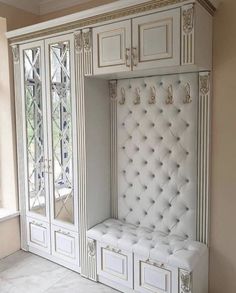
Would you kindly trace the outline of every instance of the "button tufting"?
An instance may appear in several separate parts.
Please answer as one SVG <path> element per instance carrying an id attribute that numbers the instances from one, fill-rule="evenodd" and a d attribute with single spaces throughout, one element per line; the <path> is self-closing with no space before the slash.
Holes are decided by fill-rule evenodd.
<path id="1" fill-rule="evenodd" d="M 142 111 L 145 113 L 143 114 L 147 114 L 147 110 Z"/>
<path id="2" fill-rule="evenodd" d="M 125 123 L 123 121 L 122 126 L 125 126 Z"/>
<path id="3" fill-rule="evenodd" d="M 131 183 L 128 185 L 131 187 L 133 187 L 133 184 Z"/>
<path id="4" fill-rule="evenodd" d="M 130 212 L 134 211 L 132 210 L 134 209 L 130 208 Z"/>
<path id="5" fill-rule="evenodd" d="M 178 167 L 176 168 L 180 168 L 180 165 L 179 164 L 175 165 Z"/>
<path id="6" fill-rule="evenodd" d="M 138 146 L 136 149 L 136 151 L 139 151 L 140 150 Z"/>
<path id="7" fill-rule="evenodd" d="M 159 192 L 163 192 L 163 189 L 162 188 L 158 189 L 161 191 Z"/>
<path id="8" fill-rule="evenodd" d="M 135 125 L 138 127 L 141 125 L 138 123 Z"/>
<path id="9" fill-rule="evenodd" d="M 123 171 L 124 175 L 126 172 L 124 169 Z"/>
<path id="10" fill-rule="evenodd" d="M 144 164 L 147 165 L 149 163 L 146 161 L 144 161 Z"/>
<path id="11" fill-rule="evenodd" d="M 132 114 L 132 111 L 130 109 L 129 114 Z"/>
<path id="12" fill-rule="evenodd" d="M 125 146 L 123 146 L 122 149 L 125 150 Z"/>
<path id="13" fill-rule="evenodd" d="M 156 151 L 152 148 L 151 151 L 153 153 Z"/>
<path id="14" fill-rule="evenodd" d="M 147 215 L 148 214 L 147 211 L 144 211 L 144 215 Z"/>
<path id="15" fill-rule="evenodd" d="M 140 201 L 140 197 L 137 197 L 137 200 Z"/>
<path id="16" fill-rule="evenodd" d="M 181 111 L 181 109 L 178 109 L 178 113 L 182 112 Z"/>
<path id="17" fill-rule="evenodd" d="M 152 178 L 155 178 L 155 174 L 152 174 Z"/>
<path id="18" fill-rule="evenodd" d="M 140 172 L 137 172 L 136 175 L 139 176 L 140 174 Z"/>
<path id="19" fill-rule="evenodd" d="M 143 140 L 147 140 L 147 136 L 142 137 L 145 139 Z"/>
<path id="20" fill-rule="evenodd" d="M 134 161 L 131 159 L 128 161 L 131 163 Z"/>
<path id="21" fill-rule="evenodd" d="M 126 195 L 124 193 L 123 198 L 126 198 Z"/>
<path id="22" fill-rule="evenodd" d="M 168 123 L 168 126 L 171 127 L 173 125 L 170 123 Z"/>
<path id="23" fill-rule="evenodd" d="M 160 109 L 160 113 L 163 113 L 163 111 L 164 110 Z"/>
<path id="24" fill-rule="evenodd" d="M 150 125 L 153 127 L 155 127 L 155 124 L 153 123 Z"/>

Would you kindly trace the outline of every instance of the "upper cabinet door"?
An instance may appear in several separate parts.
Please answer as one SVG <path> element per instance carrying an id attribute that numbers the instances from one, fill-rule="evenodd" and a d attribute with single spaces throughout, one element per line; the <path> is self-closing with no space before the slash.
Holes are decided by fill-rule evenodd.
<path id="1" fill-rule="evenodd" d="M 93 38 L 94 74 L 101 74 L 118 72 L 129 71 L 131 70 L 131 22 L 132 21 L 128 20 L 99 27 L 93 30 Z"/>
<path id="2" fill-rule="evenodd" d="M 157 67 L 162 67 L 180 65 L 180 10 L 178 9 L 167 11 L 144 16 L 133 19 L 132 28 L 133 26 L 133 45 L 132 49 L 133 63 L 133 70 L 154 68 Z"/>
<path id="3" fill-rule="evenodd" d="M 22 92 L 23 102 L 22 107 L 24 134 L 23 138 L 25 147 L 24 149 L 25 171 L 26 177 L 25 181 L 26 195 L 26 203 L 27 215 L 34 217 L 41 218 L 41 220 L 49 220 L 49 193 L 48 184 L 47 155 L 47 131 L 45 90 L 44 57 L 44 47 L 42 41 L 39 41 L 20 46 L 21 62 L 21 72 Z"/>

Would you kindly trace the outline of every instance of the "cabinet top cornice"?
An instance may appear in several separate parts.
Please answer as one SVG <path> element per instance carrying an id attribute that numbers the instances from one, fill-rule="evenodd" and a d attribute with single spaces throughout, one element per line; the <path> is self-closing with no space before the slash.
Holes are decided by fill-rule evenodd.
<path id="1" fill-rule="evenodd" d="M 125 19 L 137 16 L 138 15 L 160 10 L 165 10 L 166 8 L 179 7 L 185 4 L 194 3 L 199 3 L 209 11 L 213 15 L 217 8 L 219 1 L 217 0 L 119 0 L 119 1 L 108 4 L 62 17 L 26 27 L 19 29 L 7 32 L 6 35 L 11 44 L 21 43 L 31 39 L 43 38 L 47 36 L 54 35 L 63 32 L 68 32 L 75 31 L 82 28 L 91 27 L 114 21 L 121 19 Z"/>

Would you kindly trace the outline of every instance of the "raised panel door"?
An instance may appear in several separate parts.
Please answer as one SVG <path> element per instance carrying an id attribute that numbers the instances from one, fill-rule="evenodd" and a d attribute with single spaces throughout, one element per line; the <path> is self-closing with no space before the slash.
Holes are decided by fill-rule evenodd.
<path id="1" fill-rule="evenodd" d="M 154 68 L 157 67 L 171 66 L 180 65 L 180 12 L 179 8 L 174 10 L 171 10 L 135 18 L 134 18 L 132 22 L 133 42 L 132 52 L 133 60 L 133 70 Z"/>
<path id="2" fill-rule="evenodd" d="M 94 74 L 102 74 L 114 72 L 127 71 L 131 70 L 131 20 L 126 20 L 128 21 L 124 21 L 102 26 L 97 28 L 93 28 L 93 49 L 94 55 Z"/>

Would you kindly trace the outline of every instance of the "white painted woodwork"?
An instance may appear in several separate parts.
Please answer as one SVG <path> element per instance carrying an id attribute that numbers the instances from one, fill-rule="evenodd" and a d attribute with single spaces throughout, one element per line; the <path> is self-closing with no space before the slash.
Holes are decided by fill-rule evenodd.
<path id="1" fill-rule="evenodd" d="M 132 21 L 128 20 L 107 25 L 95 28 L 93 31 L 93 41 L 94 63 L 94 74 L 99 74 L 112 72 L 129 71 L 131 67 L 131 22 Z"/>
<path id="2" fill-rule="evenodd" d="M 35 219 L 29 218 L 27 218 L 27 231 L 28 245 L 37 249 L 45 252 L 50 253 L 50 227 L 48 223 L 40 221 Z"/>
<path id="3" fill-rule="evenodd" d="M 77 233 L 67 230 L 61 228 L 56 226 L 52 226 L 51 230 L 52 240 L 52 255 L 53 255 L 65 261 L 75 264 L 79 265 L 78 254 L 79 256 L 79 238 L 78 233 Z"/>
<path id="4" fill-rule="evenodd" d="M 133 70 L 137 70 L 150 68 L 171 66 L 180 65 L 180 9 L 175 9 L 164 12 L 157 13 L 135 18 L 132 21 L 132 34 L 133 42 L 132 46 L 133 50 Z"/>
<path id="5" fill-rule="evenodd" d="M 150 293 L 150 292 L 154 293 L 158 292 L 159 293 L 178 293 L 178 269 L 171 267 L 166 264 L 164 265 L 150 262 L 140 257 L 134 255 L 134 271 L 136 272 L 134 275 L 134 288 L 135 292 L 146 293 Z"/>
<path id="6" fill-rule="evenodd" d="M 97 269 L 98 275 L 107 279 L 112 282 L 116 282 L 128 288 L 133 288 L 133 258 L 132 253 L 114 249 L 107 246 L 98 242 L 97 249 L 97 265 L 98 265 Z"/>

